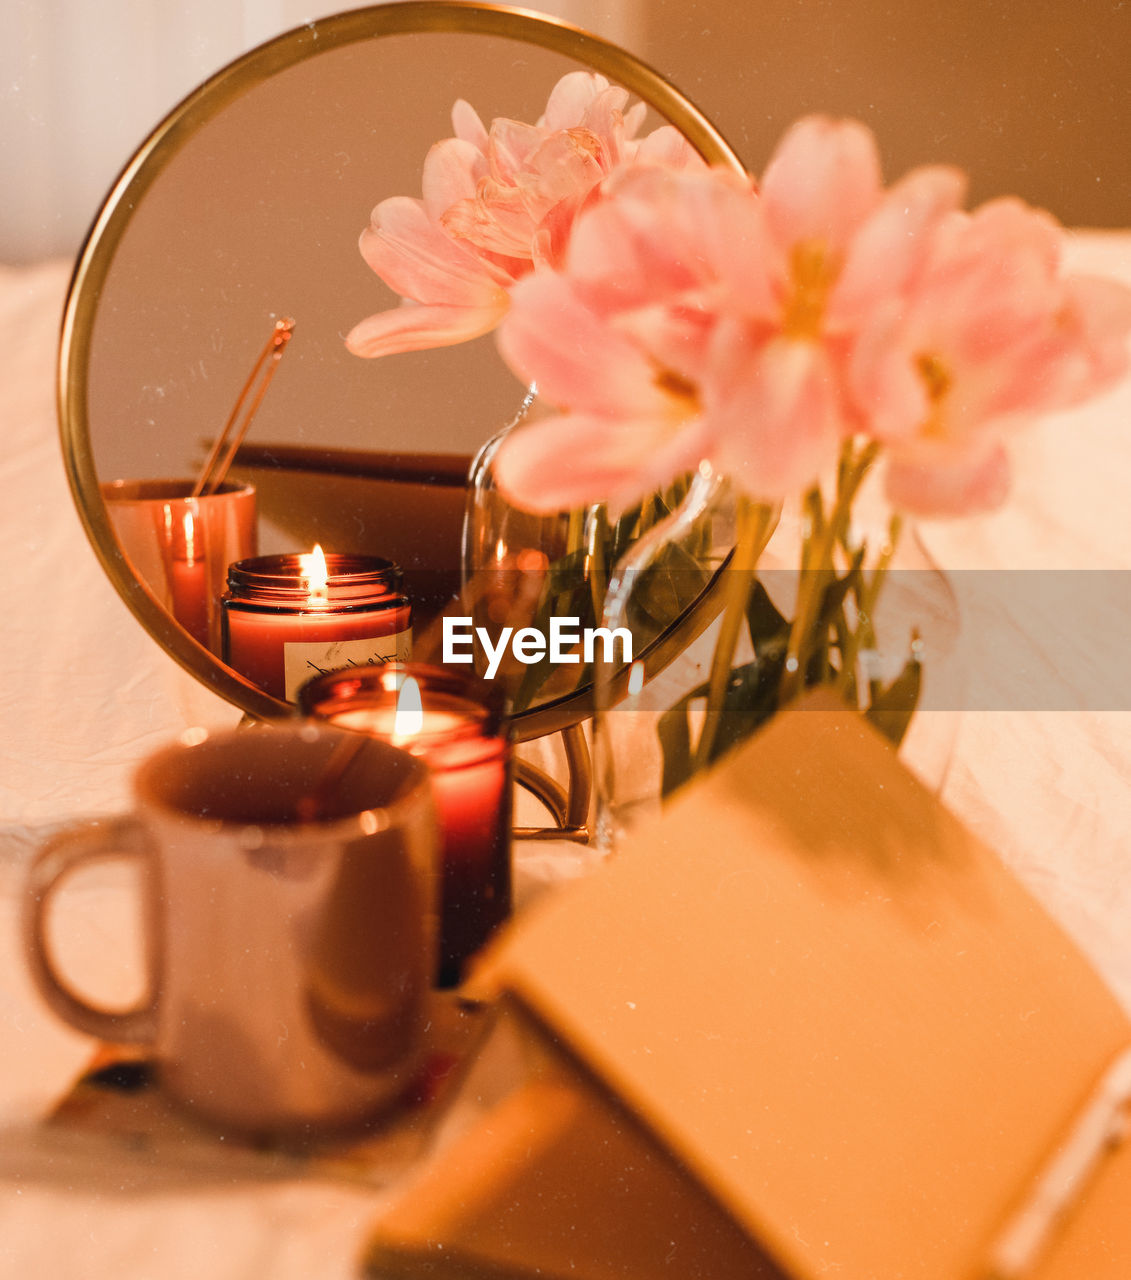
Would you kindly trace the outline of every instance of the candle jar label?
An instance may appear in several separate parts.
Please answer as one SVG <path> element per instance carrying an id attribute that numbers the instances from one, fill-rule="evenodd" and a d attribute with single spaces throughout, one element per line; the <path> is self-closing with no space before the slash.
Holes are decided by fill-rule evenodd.
<path id="1" fill-rule="evenodd" d="M 380 665 L 389 662 L 408 660 L 411 656 L 412 633 L 410 628 L 395 633 L 360 639 L 302 642 L 290 641 L 283 643 L 283 653 L 285 684 L 285 699 L 294 702 L 302 685 L 319 674 L 346 668 Z"/>

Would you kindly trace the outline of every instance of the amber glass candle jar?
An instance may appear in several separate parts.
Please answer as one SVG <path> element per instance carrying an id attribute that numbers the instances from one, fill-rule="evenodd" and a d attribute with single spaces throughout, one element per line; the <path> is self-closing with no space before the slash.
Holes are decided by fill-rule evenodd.
<path id="1" fill-rule="evenodd" d="M 407 659 L 411 653 L 411 615 L 409 601 L 400 593 L 401 569 L 390 561 L 370 556 L 315 551 L 310 555 L 273 555 L 238 561 L 228 568 L 228 592 L 222 600 L 222 653 L 226 663 L 266 692 L 285 701 L 295 702 L 299 688 L 309 679 L 327 671 Z"/>
<path id="2" fill-rule="evenodd" d="M 504 698 L 501 686 L 444 668 L 415 662 L 357 670 L 341 670 L 316 678 L 300 690 L 299 707 L 306 714 L 386 740 L 423 759 L 429 767 L 440 827 L 442 867 L 439 984 L 446 987 L 459 983 L 467 961 L 509 915 L 511 906 L 511 743 L 503 718 Z"/>

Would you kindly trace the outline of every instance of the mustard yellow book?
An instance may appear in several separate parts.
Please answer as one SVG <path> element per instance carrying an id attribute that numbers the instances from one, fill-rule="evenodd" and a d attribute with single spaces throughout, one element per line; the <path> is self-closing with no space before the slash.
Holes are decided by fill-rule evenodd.
<path id="1" fill-rule="evenodd" d="M 802 710 L 784 715 L 673 803 L 591 879 L 565 890 L 516 925 L 492 953 L 478 979 L 515 1006 L 584 1084 L 542 1080 L 542 1101 L 521 1090 L 499 1127 L 512 1155 L 502 1161 L 483 1132 L 468 1134 L 449 1169 L 442 1164 L 379 1225 L 376 1240 L 389 1256 L 436 1260 L 435 1244 L 462 1254 L 464 1268 L 432 1273 L 473 1277 L 769 1275 L 763 1255 L 796 1280 L 980 1280 L 1002 1274 L 1000 1244 L 1111 1064 L 1131 1041 L 1131 1026 L 1114 998 L 1071 941 L 995 856 L 900 766 L 887 744 L 848 711 Z M 1044 1280 L 1126 1280 L 1131 1274 L 1131 1158 L 1122 1147 L 1083 1182 L 1081 1204 L 1026 1257 L 1025 1272 Z M 688 1210 L 678 1268 L 659 1268 L 653 1246 L 666 1218 L 646 1212 L 654 1183 L 643 1177 L 634 1195 L 639 1148 L 651 1148 L 666 1185 L 684 1188 Z M 609 1243 L 591 1212 L 618 1185 L 640 1211 L 625 1214 L 620 1254 L 609 1271 Z M 569 1259 L 538 1249 L 570 1186 L 584 1190 L 570 1207 L 576 1244 Z M 591 1158 L 609 1125 L 631 1135 L 630 1146 L 602 1163 Z M 688 1261 L 697 1239 L 729 1251 L 722 1271 Z M 443 1187 L 489 1187 L 464 1209 L 443 1199 Z M 589 1128 L 570 1154 L 560 1139 Z M 554 1168 L 540 1193 L 530 1178 Z"/>

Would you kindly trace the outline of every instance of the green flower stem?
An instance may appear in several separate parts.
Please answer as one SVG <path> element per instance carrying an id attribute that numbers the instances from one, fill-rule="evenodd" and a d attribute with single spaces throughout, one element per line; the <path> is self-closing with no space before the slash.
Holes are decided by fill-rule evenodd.
<path id="1" fill-rule="evenodd" d="M 860 485 L 879 452 L 879 445 L 872 441 L 854 455 L 850 441 L 842 453 L 835 504 L 829 519 L 813 520 L 813 530 L 803 550 L 796 613 L 791 628 L 778 702 L 779 709 L 792 701 L 804 686 L 806 669 L 817 638 L 813 634 L 826 589 L 835 575 L 834 552 L 846 539 L 852 504 Z M 820 493 L 813 489 L 805 500 L 810 513 L 820 513 Z"/>
<path id="2" fill-rule="evenodd" d="M 586 509 L 580 508 L 569 511 L 566 540 L 566 556 L 572 555 L 582 550 L 584 542 L 584 534 Z"/>
<path id="3" fill-rule="evenodd" d="M 695 770 L 703 769 L 709 763 L 721 723 L 724 700 L 731 676 L 734 655 L 745 616 L 755 569 L 780 517 L 780 508 L 754 502 L 741 495 L 737 505 L 737 536 L 733 559 L 728 571 L 727 588 L 722 621 L 713 654 L 709 679 L 706 717 L 696 750 Z"/>
<path id="4" fill-rule="evenodd" d="M 819 486 L 814 486 L 803 497 L 803 508 L 806 518 L 801 549 L 800 565 L 802 576 L 800 590 L 809 581 L 812 572 L 823 568 L 823 562 L 820 556 L 826 537 L 831 537 L 831 531 L 826 525 L 822 493 Z M 801 607 L 800 596 L 797 607 Z"/>
<path id="5" fill-rule="evenodd" d="M 805 496 L 803 501 L 804 511 L 808 521 L 802 545 L 801 566 L 803 570 L 812 567 L 810 561 L 814 546 L 819 545 L 826 535 L 826 529 L 822 498 L 819 487 L 814 486 Z"/>
<path id="6" fill-rule="evenodd" d="M 832 572 L 832 551 L 835 544 L 833 520 L 814 529 L 803 545 L 795 616 L 791 626 L 784 669 L 779 689 L 778 706 L 783 707 L 797 695 L 812 646 L 812 631 L 818 615 L 820 602 Z"/>
<path id="7" fill-rule="evenodd" d="M 603 613 L 607 588 L 607 568 L 605 554 L 605 547 L 609 537 L 609 528 L 606 508 L 602 506 L 593 508 L 591 514 L 587 552 L 586 575 L 590 584 L 592 606 L 594 620 L 599 622 Z"/>
<path id="8" fill-rule="evenodd" d="M 880 452 L 879 442 L 872 441 L 865 445 L 856 456 L 850 441 L 845 445 L 842 457 L 842 468 L 838 483 L 837 500 L 832 521 L 836 543 L 843 545 L 847 539 L 852 504 L 861 484 Z"/>
<path id="9" fill-rule="evenodd" d="M 854 679 L 856 662 L 863 643 L 871 645 L 876 642 L 872 622 L 875 608 L 887 573 L 897 548 L 902 528 L 902 519 L 897 512 L 892 516 L 889 524 L 887 544 L 878 561 L 870 580 L 858 597 L 858 607 L 859 621 L 855 630 L 850 632 L 843 656 L 843 664 L 837 689 L 847 695 Z"/>

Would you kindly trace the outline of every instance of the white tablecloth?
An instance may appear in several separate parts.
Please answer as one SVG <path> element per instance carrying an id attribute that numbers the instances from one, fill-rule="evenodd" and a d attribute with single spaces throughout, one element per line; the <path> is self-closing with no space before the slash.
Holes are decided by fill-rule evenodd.
<path id="1" fill-rule="evenodd" d="M 214 1280 L 354 1276 L 360 1241 L 387 1193 L 325 1178 L 267 1179 L 161 1167 L 142 1155 L 45 1133 L 34 1121 L 81 1067 L 91 1046 L 56 1022 L 33 994 L 24 970 L 15 924 L 23 867 L 44 830 L 74 818 L 125 808 L 133 763 L 189 723 L 233 724 L 237 714 L 193 683 L 146 637 L 104 579 L 71 507 L 55 435 L 52 364 L 67 268 L 49 265 L 0 272 L 0 488 L 0 523 L 10 576 L 4 613 L 5 660 L 0 680 L 0 1026 L 0 1275 L 137 1278 L 209 1275 Z M 1068 930 L 1131 1011 L 1131 711 L 1103 705 L 1092 693 L 1071 710 L 969 708 L 962 711 L 944 798 L 1004 859 Z M 1084 409 L 1048 419 L 1017 444 L 1014 501 L 993 517 L 928 528 L 924 535 L 937 560 L 949 570 L 1130 570 L 1131 380 Z M 965 637 L 986 637 L 987 678 L 1008 683 L 1045 670 L 1072 689 L 1075 663 L 1125 662 L 1129 649 L 1122 631 L 1081 635 L 1077 619 L 1055 611 L 1016 619 L 977 575 L 957 574 Z M 101 996 L 127 995 L 137 972 L 132 898 L 119 869 L 90 872 L 66 897 L 67 971 L 85 975 Z M 1131 280 L 1131 233 L 1077 234 L 1071 244 L 1073 265 Z"/>

